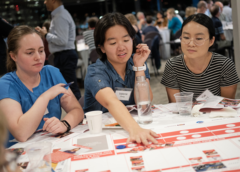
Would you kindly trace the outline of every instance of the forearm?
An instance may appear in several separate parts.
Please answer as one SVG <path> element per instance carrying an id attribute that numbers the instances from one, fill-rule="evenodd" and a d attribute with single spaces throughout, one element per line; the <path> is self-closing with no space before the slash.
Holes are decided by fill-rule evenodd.
<path id="1" fill-rule="evenodd" d="M 71 128 L 72 129 L 78 125 L 83 119 L 84 117 L 84 113 L 82 109 L 78 108 L 75 108 L 73 109 L 62 119 L 65 120 L 70 124 Z"/>
<path id="2" fill-rule="evenodd" d="M 131 133 L 133 129 L 138 128 L 140 128 L 136 121 L 134 120 L 123 103 L 121 102 L 116 98 L 114 98 L 107 104 L 105 108 L 107 108 L 110 113 L 115 119 L 124 129 L 130 133 Z"/>
<path id="3" fill-rule="evenodd" d="M 44 96 L 45 95 L 41 95 L 36 101 L 30 109 L 17 120 L 17 124 L 12 134 L 13 134 L 16 139 L 23 142 L 25 141 L 35 132 L 39 125 L 47 108 L 47 106 L 49 102 Z"/>

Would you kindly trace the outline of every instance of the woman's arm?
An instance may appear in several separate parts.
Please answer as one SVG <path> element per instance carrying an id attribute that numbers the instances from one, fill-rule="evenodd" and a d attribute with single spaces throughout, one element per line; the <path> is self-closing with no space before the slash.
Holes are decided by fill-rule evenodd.
<path id="1" fill-rule="evenodd" d="M 67 90 L 62 86 L 66 84 L 59 84 L 55 86 L 54 86 L 45 92 L 40 96 L 39 97 L 33 105 L 27 112 L 23 114 L 21 104 L 13 99 L 7 98 L 0 101 L 0 108 L 7 119 L 9 130 L 11 133 L 18 141 L 23 142 L 27 140 L 36 130 L 38 127 L 47 108 L 50 99 L 51 100 L 55 98 L 55 97 L 61 93 L 65 94 L 69 94 Z"/>
<path id="2" fill-rule="evenodd" d="M 75 127 L 82 121 L 84 117 L 84 113 L 80 105 L 80 104 L 75 97 L 70 88 L 68 90 L 70 96 L 66 95 L 63 95 L 61 99 L 61 105 L 63 108 L 67 113 L 67 115 L 62 119 L 67 121 L 71 127 L 71 129 Z M 43 127 L 43 130 L 45 130 L 54 134 L 59 133 L 63 133 L 67 131 L 67 127 L 57 118 L 54 117 L 49 119 L 44 119 L 45 121 L 45 123 Z"/>
<path id="3" fill-rule="evenodd" d="M 110 113 L 116 120 L 129 134 L 128 142 L 136 141 L 137 143 L 141 143 L 141 142 L 146 145 L 148 145 L 148 141 L 150 141 L 154 143 L 158 143 L 157 142 L 154 138 L 159 136 L 154 132 L 150 130 L 144 129 L 142 129 L 132 117 L 125 106 L 121 101 L 119 101 L 117 97 L 111 88 L 107 87 L 106 87 L 97 92 L 96 96 L 95 97 L 98 102 L 107 109 Z"/>
<path id="4" fill-rule="evenodd" d="M 174 89 L 167 87 L 166 88 L 166 89 L 168 97 L 169 103 L 177 102 L 176 101 L 174 95 L 175 93 L 179 93 L 181 91 L 178 89 Z"/>
<path id="5" fill-rule="evenodd" d="M 235 96 L 237 88 L 237 84 L 234 85 L 226 87 L 222 87 L 220 88 L 221 90 L 221 96 L 226 98 L 235 99 Z"/>

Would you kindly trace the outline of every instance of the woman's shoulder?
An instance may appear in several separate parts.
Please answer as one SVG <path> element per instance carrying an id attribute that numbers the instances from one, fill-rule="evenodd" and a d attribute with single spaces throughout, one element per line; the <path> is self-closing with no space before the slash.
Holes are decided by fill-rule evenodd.
<path id="1" fill-rule="evenodd" d="M 11 85 L 15 83 L 15 79 L 14 72 L 10 72 L 6 74 L 0 78 L 0 83 L 1 87 L 3 84 L 6 85 Z"/>
<path id="2" fill-rule="evenodd" d="M 227 57 L 217 53 L 213 52 L 212 51 L 213 56 L 212 54 L 213 58 L 213 63 L 212 61 L 213 66 L 215 64 L 221 64 L 222 65 L 226 63 L 233 63 L 231 59 Z"/>
<path id="3" fill-rule="evenodd" d="M 173 57 L 167 60 L 167 64 L 173 66 L 179 65 L 177 66 L 182 65 L 183 65 L 182 60 L 183 60 L 183 56 L 181 53 L 180 55 Z"/>
<path id="4" fill-rule="evenodd" d="M 95 75 L 98 74 L 103 74 L 106 70 L 107 67 L 105 62 L 104 62 L 99 59 L 97 59 L 96 63 L 94 63 L 88 66 L 88 68 L 87 72 L 86 77 L 89 76 Z"/>
<path id="5" fill-rule="evenodd" d="M 0 78 L 0 83 L 1 87 L 0 92 L 0 100 L 1 98 L 1 97 L 9 94 L 9 92 L 16 91 L 18 87 L 19 83 L 16 80 L 16 76 L 14 76 L 14 72 L 11 72 L 4 75 L 4 76 Z"/>

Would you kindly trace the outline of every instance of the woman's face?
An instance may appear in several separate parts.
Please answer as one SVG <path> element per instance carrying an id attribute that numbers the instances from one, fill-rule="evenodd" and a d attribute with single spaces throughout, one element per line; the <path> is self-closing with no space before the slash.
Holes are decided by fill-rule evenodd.
<path id="1" fill-rule="evenodd" d="M 17 54 L 11 53 L 10 54 L 12 58 L 15 62 L 17 67 L 17 71 L 20 70 L 30 74 L 39 73 L 41 70 L 44 64 L 45 60 L 45 55 L 43 42 L 39 35 L 38 35 L 34 33 L 33 34 L 29 34 L 24 36 L 20 39 L 18 43 L 19 45 L 20 46 L 18 51 Z"/>
<path id="2" fill-rule="evenodd" d="M 167 19 L 171 20 L 173 16 L 172 17 L 172 13 L 171 15 L 169 11 L 167 11 Z"/>
<path id="3" fill-rule="evenodd" d="M 103 46 L 101 46 L 101 51 L 106 54 L 108 60 L 112 65 L 117 64 L 123 64 L 127 63 L 128 59 L 131 57 L 133 49 L 133 41 L 126 29 L 126 28 L 120 25 L 115 25 L 107 30 L 105 36 L 105 41 Z"/>
<path id="4" fill-rule="evenodd" d="M 204 56 L 208 51 L 209 47 L 214 43 L 215 38 L 214 36 L 212 40 L 209 39 L 209 34 L 208 29 L 204 26 L 193 21 L 191 21 L 183 27 L 182 34 L 182 38 L 181 45 L 182 51 L 187 58 L 192 58 L 192 59 Z M 189 42 L 187 45 L 186 42 Z"/>

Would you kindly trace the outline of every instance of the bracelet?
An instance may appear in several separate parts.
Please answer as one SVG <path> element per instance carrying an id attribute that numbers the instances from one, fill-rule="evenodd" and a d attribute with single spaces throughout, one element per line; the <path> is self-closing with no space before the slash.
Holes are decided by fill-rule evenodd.
<path id="1" fill-rule="evenodd" d="M 66 120 L 61 120 L 62 123 L 67 127 L 67 131 L 65 132 L 69 132 L 71 130 L 71 126 L 70 125 Z"/>
<path id="2" fill-rule="evenodd" d="M 133 71 L 145 71 L 146 70 L 146 66 L 144 62 L 144 65 L 140 67 L 137 67 L 133 66 Z"/>

